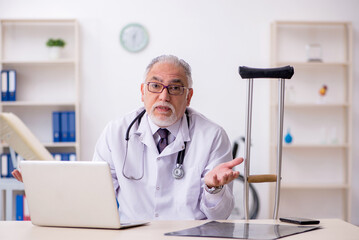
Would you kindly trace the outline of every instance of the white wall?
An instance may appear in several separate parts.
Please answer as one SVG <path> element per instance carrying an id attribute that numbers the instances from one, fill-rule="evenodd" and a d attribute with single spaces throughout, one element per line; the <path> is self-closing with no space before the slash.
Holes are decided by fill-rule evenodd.
<path id="1" fill-rule="evenodd" d="M 124 114 L 141 105 L 140 98 L 140 85 L 145 67 L 152 58 L 161 54 L 175 54 L 184 59 L 193 67 L 194 93 L 192 106 L 225 128 L 232 140 L 244 134 L 245 84 L 238 74 L 238 66 L 243 65 L 255 67 L 269 67 L 270 59 L 270 23 L 275 20 L 338 21 L 353 21 L 355 42 L 354 67 L 358 61 L 359 57 L 358 45 L 359 19 L 357 12 L 359 8 L 359 0 L 276 0 L 266 1 L 254 0 L 250 1 L 238 0 L 199 0 L 195 1 L 185 0 L 104 0 L 98 1 L 66 0 L 56 3 L 44 0 L 0 0 L 0 18 L 75 18 L 79 20 L 81 29 L 81 150 L 82 160 L 91 160 L 96 140 L 107 122 L 116 116 Z M 267 103 L 269 99 L 268 82 L 260 81 L 255 87 L 253 134 L 252 165 L 253 172 L 268 173 L 269 107 Z M 352 222 L 359 225 L 359 175 L 359 150 L 357 149 L 359 138 L 355 133 L 359 133 L 359 107 L 358 86 L 359 69 L 354 68 L 354 115 L 353 191 Z M 142 23 L 150 33 L 150 44 L 143 52 L 135 54 L 128 53 L 120 47 L 119 36 L 121 28 L 132 21 Z M 266 187 L 260 187 L 262 203 L 268 202 Z M 268 218 L 268 207 L 265 203 L 261 208 L 260 218 Z"/>

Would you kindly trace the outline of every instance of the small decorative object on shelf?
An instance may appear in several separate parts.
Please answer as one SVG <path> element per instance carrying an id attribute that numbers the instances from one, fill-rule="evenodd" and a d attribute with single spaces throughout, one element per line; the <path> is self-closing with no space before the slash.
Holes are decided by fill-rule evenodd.
<path id="1" fill-rule="evenodd" d="M 293 138 L 290 132 L 290 130 L 288 127 L 287 133 L 284 139 L 285 143 L 289 144 L 292 143 L 293 139 Z"/>
<path id="2" fill-rule="evenodd" d="M 321 45 L 319 44 L 308 44 L 306 45 L 307 61 L 310 62 L 322 62 L 322 52 Z"/>
<path id="3" fill-rule="evenodd" d="M 52 59 L 59 59 L 61 56 L 61 50 L 65 47 L 66 43 L 64 40 L 60 39 L 54 39 L 50 38 L 47 42 L 46 44 L 49 48 L 49 58 Z"/>
<path id="4" fill-rule="evenodd" d="M 319 90 L 319 97 L 318 102 L 319 104 L 323 104 L 326 103 L 326 98 L 328 89 L 327 85 L 323 84 L 321 88 Z"/>

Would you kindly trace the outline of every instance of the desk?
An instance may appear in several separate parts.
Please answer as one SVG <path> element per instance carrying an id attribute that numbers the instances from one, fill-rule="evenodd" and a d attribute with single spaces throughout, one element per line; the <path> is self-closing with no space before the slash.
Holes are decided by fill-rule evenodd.
<path id="1" fill-rule="evenodd" d="M 0 221 L 0 240 L 40 240 L 44 239 L 59 240 L 80 240 L 84 239 L 89 240 L 117 240 L 121 239 L 130 240 L 134 239 L 153 240 L 159 240 L 163 239 L 170 240 L 176 240 L 180 239 L 187 240 L 200 240 L 205 238 L 163 236 L 167 232 L 176 231 L 197 226 L 209 221 L 203 221 L 194 220 L 192 221 L 153 221 L 147 225 L 133 228 L 118 230 L 94 229 L 72 228 L 65 228 L 43 227 L 35 226 L 30 222 Z M 317 239 L 334 240 L 359 240 L 359 228 L 353 225 L 338 219 L 321 219 L 320 225 L 323 229 L 316 230 L 291 236 L 283 239 L 299 239 L 303 240 L 308 239 L 313 240 Z M 273 220 L 249 220 L 250 223 L 274 224 L 279 222 Z M 233 220 L 227 222 L 235 222 L 242 223 L 246 221 L 242 220 Z M 210 238 L 214 240 L 219 238 Z"/>

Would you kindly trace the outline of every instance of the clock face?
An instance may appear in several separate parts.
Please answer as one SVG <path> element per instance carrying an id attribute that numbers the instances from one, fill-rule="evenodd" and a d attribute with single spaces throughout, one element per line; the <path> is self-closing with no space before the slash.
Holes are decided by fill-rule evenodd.
<path id="1" fill-rule="evenodd" d="M 138 52 L 142 50 L 148 45 L 149 39 L 148 34 L 146 30 L 142 25 L 134 23 L 125 26 L 122 30 L 120 34 L 120 41 L 122 45 L 127 51 L 132 52 Z"/>

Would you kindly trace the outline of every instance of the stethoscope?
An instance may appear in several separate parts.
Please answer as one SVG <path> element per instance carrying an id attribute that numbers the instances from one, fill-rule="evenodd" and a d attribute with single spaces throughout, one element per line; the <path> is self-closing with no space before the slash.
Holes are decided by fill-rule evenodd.
<path id="1" fill-rule="evenodd" d="M 132 127 L 138 120 L 138 126 L 140 123 L 142 118 L 146 111 L 147 110 L 143 110 L 140 114 L 136 116 L 127 129 L 126 134 L 125 141 L 126 139 L 126 150 L 124 164 L 123 163 L 122 173 L 124 177 L 130 180 L 140 180 L 143 178 L 144 174 L 144 158 L 142 155 L 142 166 L 143 166 L 142 170 L 142 174 L 140 177 L 136 178 L 132 176 L 127 176 L 124 171 L 126 162 L 127 160 L 128 142 L 130 138 L 129 135 Z M 183 178 L 184 174 L 183 164 L 185 155 L 186 147 L 186 142 L 184 142 L 184 149 L 179 152 L 177 156 L 176 166 L 175 167 L 172 172 L 172 175 L 175 179 L 179 179 Z M 188 129 L 189 127 L 189 118 L 187 110 L 185 112 L 187 121 Z"/>

